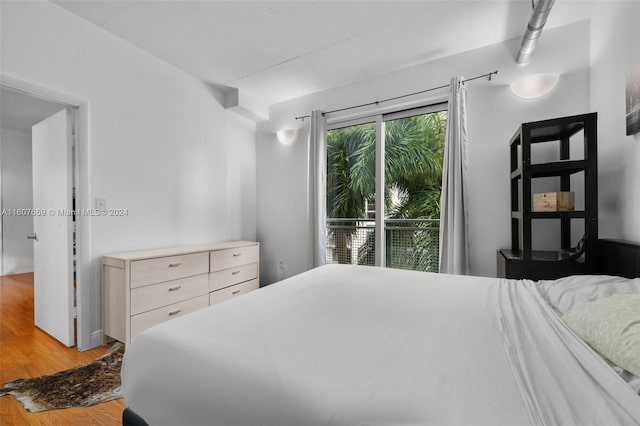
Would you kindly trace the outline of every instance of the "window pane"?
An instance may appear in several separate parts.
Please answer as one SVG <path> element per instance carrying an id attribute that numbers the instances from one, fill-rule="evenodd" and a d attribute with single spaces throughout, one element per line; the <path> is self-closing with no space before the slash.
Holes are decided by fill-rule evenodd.
<path id="1" fill-rule="evenodd" d="M 380 226 L 384 225 L 384 265 L 389 267 L 438 272 L 440 200 L 443 158 L 447 117 L 446 111 L 438 111 L 411 116 L 396 114 L 385 120 L 385 162 L 384 166 L 385 180 L 383 217 L 376 217 L 375 201 L 376 197 L 376 127 L 374 122 L 327 131 L 327 263 L 375 265 L 375 229 L 377 220 Z"/>
<path id="2" fill-rule="evenodd" d="M 385 221 L 386 243 L 386 266 L 396 268 L 438 272 L 440 200 L 443 159 L 447 114 L 443 111 L 386 121 L 385 140 Z"/>
<path id="3" fill-rule="evenodd" d="M 376 139 L 374 122 L 327 131 L 327 263 L 374 265 L 375 194 L 375 149 Z"/>

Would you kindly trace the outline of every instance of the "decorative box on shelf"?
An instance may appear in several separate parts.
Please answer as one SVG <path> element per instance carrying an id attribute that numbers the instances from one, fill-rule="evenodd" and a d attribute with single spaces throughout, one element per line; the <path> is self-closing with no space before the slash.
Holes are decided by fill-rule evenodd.
<path id="1" fill-rule="evenodd" d="M 536 193 L 533 196 L 533 211 L 536 212 L 559 211 L 570 211 L 574 210 L 575 202 L 575 193 L 563 191 L 564 192 L 558 192 Z"/>

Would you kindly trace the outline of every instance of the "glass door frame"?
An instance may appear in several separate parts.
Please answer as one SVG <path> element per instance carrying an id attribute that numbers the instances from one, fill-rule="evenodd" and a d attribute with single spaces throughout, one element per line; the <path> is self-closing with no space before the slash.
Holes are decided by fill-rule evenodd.
<path id="1" fill-rule="evenodd" d="M 385 218 L 385 122 L 393 120 L 443 111 L 447 109 L 447 101 L 423 106 L 386 113 L 375 114 L 342 120 L 338 119 L 327 119 L 326 132 L 332 130 L 365 124 L 375 124 L 376 132 L 375 195 L 375 225 L 374 229 L 375 235 L 375 266 L 386 267 L 386 243 Z"/>

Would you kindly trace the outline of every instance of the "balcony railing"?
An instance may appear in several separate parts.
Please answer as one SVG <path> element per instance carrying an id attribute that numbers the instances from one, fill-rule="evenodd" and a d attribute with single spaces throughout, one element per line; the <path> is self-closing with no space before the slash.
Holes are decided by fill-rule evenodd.
<path id="1" fill-rule="evenodd" d="M 434 272 L 438 272 L 439 240 L 439 219 L 386 219 L 384 225 L 386 235 L 385 258 L 387 267 Z M 327 220 L 327 240 L 326 263 L 337 263 L 367 265 L 375 265 L 375 219 L 352 219 L 332 218 Z"/>

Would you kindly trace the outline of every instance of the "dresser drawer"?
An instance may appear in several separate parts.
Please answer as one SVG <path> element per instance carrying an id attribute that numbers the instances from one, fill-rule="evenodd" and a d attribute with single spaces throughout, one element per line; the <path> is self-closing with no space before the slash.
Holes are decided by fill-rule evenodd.
<path id="1" fill-rule="evenodd" d="M 216 303 L 259 288 L 259 243 L 250 241 L 227 241 L 218 243 L 116 253 L 102 257 L 103 313 L 103 326 L 104 344 L 112 337 L 128 345 L 145 329 L 196 310 L 208 307 L 210 302 Z"/>
<path id="2" fill-rule="evenodd" d="M 247 264 L 259 262 L 259 245 L 251 245 L 249 246 L 244 246 L 235 248 L 212 251 L 210 254 L 210 263 L 211 267 L 210 271 L 213 272 Z"/>
<path id="3" fill-rule="evenodd" d="M 209 304 L 212 305 L 238 296 L 249 292 L 255 290 L 259 288 L 258 280 L 256 279 L 250 281 L 239 284 L 219 290 L 209 293 Z"/>
<path id="4" fill-rule="evenodd" d="M 188 313 L 204 308 L 208 306 L 209 299 L 207 295 L 203 295 L 198 297 L 177 303 L 140 314 L 131 317 L 131 342 L 140 333 L 146 329 L 171 319 L 176 318 Z"/>
<path id="5" fill-rule="evenodd" d="M 240 283 L 258 278 L 258 263 L 253 264 L 238 266 L 238 267 L 210 273 L 209 276 L 209 291 L 214 291 Z"/>
<path id="6" fill-rule="evenodd" d="M 209 264 L 208 253 L 204 252 L 191 254 L 133 261 L 131 262 L 130 275 L 131 288 L 139 287 L 145 285 L 157 283 L 207 273 L 209 269 Z"/>
<path id="7" fill-rule="evenodd" d="M 135 288 L 131 290 L 131 314 L 134 315 L 203 295 L 207 295 L 209 291 L 208 274 L 195 275 L 196 276 L 149 285 Z"/>

